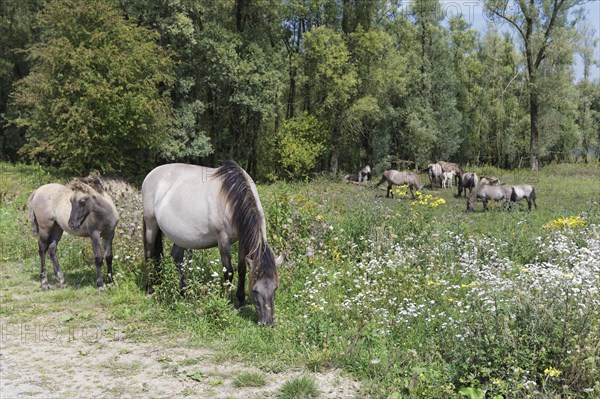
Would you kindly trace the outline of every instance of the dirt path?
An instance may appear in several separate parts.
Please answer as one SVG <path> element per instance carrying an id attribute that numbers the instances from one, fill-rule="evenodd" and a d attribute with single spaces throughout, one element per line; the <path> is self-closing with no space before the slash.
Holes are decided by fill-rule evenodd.
<path id="1" fill-rule="evenodd" d="M 109 315 L 92 313 L 89 308 L 99 304 L 86 304 L 76 297 L 82 295 L 71 288 L 42 292 L 34 281 L 19 275 L 21 267 L 0 265 L 0 399 L 37 398 L 49 399 L 56 398 L 180 398 L 184 397 L 207 398 L 276 398 L 278 391 L 285 382 L 303 374 L 309 374 L 316 379 L 322 398 L 359 398 L 358 384 L 342 376 L 336 371 L 325 373 L 310 373 L 300 370 L 270 373 L 227 359 L 212 350 L 193 348 L 186 344 L 185 337 L 158 336 L 140 341 L 125 327 L 112 320 Z M 259 387 L 235 387 L 236 377 L 245 372 L 255 372 L 265 376 L 266 384 Z M 87 296 L 94 298 L 95 291 Z"/>

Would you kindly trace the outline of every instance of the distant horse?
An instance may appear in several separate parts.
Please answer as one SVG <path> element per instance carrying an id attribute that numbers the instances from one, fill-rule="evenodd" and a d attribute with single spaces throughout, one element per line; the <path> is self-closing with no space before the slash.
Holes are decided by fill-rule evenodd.
<path id="1" fill-rule="evenodd" d="M 482 199 L 484 212 L 488 210 L 488 205 L 489 200 L 494 200 L 496 201 L 505 200 L 505 205 L 510 204 L 513 188 L 509 185 L 505 185 L 495 186 L 479 184 L 470 194 L 467 201 L 467 211 L 469 212 L 473 211 L 473 207 L 477 199 Z"/>
<path id="2" fill-rule="evenodd" d="M 455 171 L 451 170 L 453 171 L 447 172 L 442 172 L 442 187 L 445 188 L 452 188 L 452 181 L 455 175 Z"/>
<path id="3" fill-rule="evenodd" d="M 449 172 L 454 171 L 455 173 L 455 178 L 457 185 L 459 184 L 459 180 L 461 176 L 462 176 L 464 172 L 460 165 L 453 163 L 442 161 L 438 161 L 437 163 L 439 164 L 442 169 L 442 172 Z"/>
<path id="4" fill-rule="evenodd" d="M 394 184 L 399 186 L 404 185 L 408 185 L 412 197 L 414 198 L 413 188 L 419 190 L 423 190 L 423 185 L 418 175 L 412 172 L 406 171 L 400 171 L 392 169 L 384 171 L 382 179 L 374 186 L 377 187 L 387 180 L 388 184 L 386 197 L 393 197 L 393 193 L 391 193 L 391 189 Z"/>
<path id="5" fill-rule="evenodd" d="M 511 202 L 517 203 L 523 199 L 526 199 L 528 203 L 528 211 L 531 211 L 532 202 L 536 209 L 537 209 L 535 188 L 533 186 L 526 184 L 522 184 L 520 185 L 513 185 L 512 187 Z"/>
<path id="6" fill-rule="evenodd" d="M 358 173 L 355 178 L 355 175 L 351 175 L 349 174 L 344 176 L 344 182 L 349 183 L 362 184 L 360 183 L 366 182 L 371 179 L 372 174 L 371 173 L 371 169 L 369 165 L 365 165 Z"/>
<path id="7" fill-rule="evenodd" d="M 474 173 L 468 172 L 461 175 L 459 179 L 458 188 L 458 197 L 460 197 L 464 189 L 465 198 L 466 196 L 466 190 L 469 189 L 469 192 L 472 193 L 474 188 L 476 187 L 479 181 L 478 176 Z"/>
<path id="8" fill-rule="evenodd" d="M 481 184 L 497 186 L 498 185 L 500 185 L 500 181 L 499 178 L 493 177 L 489 177 L 481 176 L 480 182 Z"/>
<path id="9" fill-rule="evenodd" d="M 144 245 L 146 261 L 153 259 L 156 266 L 162 253 L 162 232 L 174 243 L 172 254 L 180 269 L 181 287 L 185 282 L 181 264 L 185 249 L 203 249 L 219 246 L 225 281 L 232 282 L 233 270 L 231 263 L 230 244 L 239 239 L 238 262 L 238 283 L 236 296 L 241 307 L 246 306 L 245 291 L 246 265 L 250 268 L 249 281 L 249 293 L 257 312 L 259 325 L 273 326 L 274 322 L 274 296 L 279 284 L 277 268 L 282 262 L 282 256 L 276 259 L 267 241 L 265 217 L 255 184 L 247 173 L 232 160 L 217 169 L 185 164 L 168 164 L 157 167 L 147 175 L 142 185 L 144 224 Z M 149 273 L 146 289 L 151 290 L 151 278 Z"/>
<path id="10" fill-rule="evenodd" d="M 431 184 L 431 189 L 433 189 L 433 187 L 434 181 L 439 182 L 439 183 L 441 187 L 441 180 L 442 170 L 441 166 L 437 163 L 433 163 L 435 164 L 429 164 L 426 168 L 421 170 L 421 172 L 427 173 Z"/>
<path id="11" fill-rule="evenodd" d="M 107 267 L 107 282 L 112 282 L 112 243 L 119 216 L 111 198 L 105 191 L 98 178 L 85 178 L 80 180 L 76 179 L 67 185 L 63 185 L 54 183 L 41 186 L 28 199 L 29 218 L 33 227 L 33 232 L 38 238 L 38 246 L 41 264 L 41 283 L 44 290 L 49 288 L 46 272 L 45 255 L 49 253 L 55 273 L 61 287 L 65 287 L 64 278 L 57 257 L 57 247 L 64 231 L 79 237 L 90 237 L 94 254 L 94 258 L 96 269 L 96 286 L 102 289 L 103 283 L 101 268 L 105 259 Z M 100 239 L 104 241 L 103 246 Z"/>

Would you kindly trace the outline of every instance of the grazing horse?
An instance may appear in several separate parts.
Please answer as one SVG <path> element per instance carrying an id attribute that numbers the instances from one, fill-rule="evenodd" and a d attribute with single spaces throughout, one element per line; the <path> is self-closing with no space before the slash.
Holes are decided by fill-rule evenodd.
<path id="1" fill-rule="evenodd" d="M 520 185 L 513 185 L 512 187 L 511 202 L 516 203 L 520 201 L 525 198 L 528 203 L 528 211 L 531 211 L 532 202 L 536 209 L 537 209 L 535 188 L 533 186 L 526 184 L 522 184 Z"/>
<path id="2" fill-rule="evenodd" d="M 505 200 L 505 205 L 509 203 L 513 190 L 512 186 L 508 185 L 501 185 L 497 186 L 485 185 L 480 184 L 471 191 L 467 201 L 467 211 L 469 212 L 473 211 L 473 207 L 477 199 L 482 199 L 484 212 L 488 210 L 487 204 L 491 199 L 496 201 Z"/>
<path id="3" fill-rule="evenodd" d="M 112 241 L 119 216 L 111 198 L 105 191 L 98 178 L 73 179 L 67 186 L 54 183 L 41 186 L 28 199 L 29 218 L 33 227 L 33 232 L 38 238 L 38 246 L 41 264 L 41 279 L 42 289 L 47 290 L 49 287 L 46 273 L 45 254 L 49 253 L 55 273 L 61 287 L 65 287 L 64 278 L 57 257 L 57 247 L 64 231 L 79 237 L 90 237 L 92 245 L 96 270 L 96 286 L 101 289 L 103 285 L 101 267 L 105 259 L 107 267 L 107 282 L 112 282 Z"/>
<path id="4" fill-rule="evenodd" d="M 452 188 L 452 181 L 455 175 L 455 171 L 451 170 L 453 171 L 447 172 L 442 172 L 442 187 L 445 188 Z"/>
<path id="5" fill-rule="evenodd" d="M 441 167 L 438 163 L 433 163 L 435 164 L 429 164 L 426 168 L 421 170 L 421 172 L 427 173 L 431 184 L 431 189 L 433 189 L 433 187 L 434 181 L 441 183 L 442 168 Z"/>
<path id="6" fill-rule="evenodd" d="M 397 170 L 392 169 L 384 171 L 382 179 L 374 186 L 377 187 L 387 180 L 388 184 L 386 197 L 393 197 L 393 193 L 391 193 L 391 189 L 394 184 L 399 186 L 404 185 L 408 185 L 412 197 L 414 198 L 413 188 L 419 190 L 423 190 L 423 185 L 418 175 L 412 172 L 406 171 L 401 172 Z"/>
<path id="7" fill-rule="evenodd" d="M 185 249 L 204 249 L 219 246 L 225 281 L 233 282 L 233 269 L 231 263 L 230 244 L 239 240 L 238 261 L 238 283 L 236 296 L 241 307 L 246 307 L 245 290 L 246 266 L 250 268 L 248 289 L 258 315 L 258 324 L 272 326 L 274 322 L 274 302 L 275 292 L 279 285 L 277 267 L 282 261 L 282 256 L 276 259 L 267 241 L 265 217 L 255 184 L 247 173 L 232 160 L 217 169 L 187 164 L 168 164 L 157 167 L 147 175 L 142 185 L 145 257 L 147 261 L 152 259 L 156 267 L 162 252 L 162 233 L 174 243 L 172 254 L 180 269 L 180 283 L 182 288 L 185 280 L 181 266 Z M 151 278 L 149 272 L 147 288 L 151 292 Z"/>
<path id="8" fill-rule="evenodd" d="M 474 188 L 477 186 L 479 180 L 477 175 L 474 173 L 468 172 L 461 175 L 459 179 L 458 188 L 458 197 L 460 197 L 464 189 L 465 198 L 466 196 L 466 190 L 469 189 L 469 192 L 472 193 Z"/>

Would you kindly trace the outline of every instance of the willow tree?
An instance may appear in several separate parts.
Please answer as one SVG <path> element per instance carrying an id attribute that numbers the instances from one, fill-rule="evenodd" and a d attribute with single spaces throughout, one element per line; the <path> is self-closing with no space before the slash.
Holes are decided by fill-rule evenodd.
<path id="1" fill-rule="evenodd" d="M 550 66 L 548 60 L 550 53 L 556 50 L 557 46 L 565 45 L 561 38 L 573 28 L 569 23 L 569 12 L 572 8 L 584 3 L 584 0 L 486 0 L 486 10 L 494 19 L 507 22 L 518 33 L 526 63 L 528 86 L 530 125 L 530 166 L 533 171 L 538 171 L 541 89 L 539 83 L 539 78 L 541 70 Z"/>
<path id="2" fill-rule="evenodd" d="M 136 172 L 161 151 L 161 147 L 170 141 L 169 130 L 172 117 L 172 108 L 167 89 L 173 82 L 172 69 L 173 63 L 167 52 L 157 44 L 158 34 L 127 21 L 119 13 L 116 2 L 108 0 L 89 2 L 85 0 L 51 0 L 37 17 L 42 39 L 27 50 L 32 66 L 30 73 L 17 83 L 13 98 L 15 103 L 21 110 L 21 115 L 11 121 L 26 130 L 26 142 L 20 151 L 23 156 L 43 162 L 62 166 L 74 172 L 84 173 L 93 168 L 102 171 L 125 170 Z"/>

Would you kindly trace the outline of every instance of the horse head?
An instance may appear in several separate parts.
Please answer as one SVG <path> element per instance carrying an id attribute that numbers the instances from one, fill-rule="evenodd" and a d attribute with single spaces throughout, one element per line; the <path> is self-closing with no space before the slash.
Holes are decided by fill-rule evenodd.
<path id="1" fill-rule="evenodd" d="M 72 229 L 76 231 L 80 229 L 87 217 L 92 211 L 94 207 L 94 198 L 98 190 L 95 185 L 91 186 L 87 184 L 87 181 L 76 179 L 69 185 L 73 192 L 73 193 L 70 199 L 71 205 L 71 211 L 68 222 L 68 226 Z"/>
<path id="2" fill-rule="evenodd" d="M 246 262 L 250 270 L 249 277 L 249 289 L 250 297 L 256 309 L 258 317 L 258 324 L 262 326 L 268 326 L 272 327 L 274 324 L 274 305 L 275 293 L 279 285 L 277 269 L 281 264 L 284 256 L 280 255 L 276 260 L 271 249 L 267 245 L 265 249 L 258 257 L 253 260 L 248 256 L 246 256 Z M 262 265 L 257 265 L 257 262 L 262 262 Z"/>

